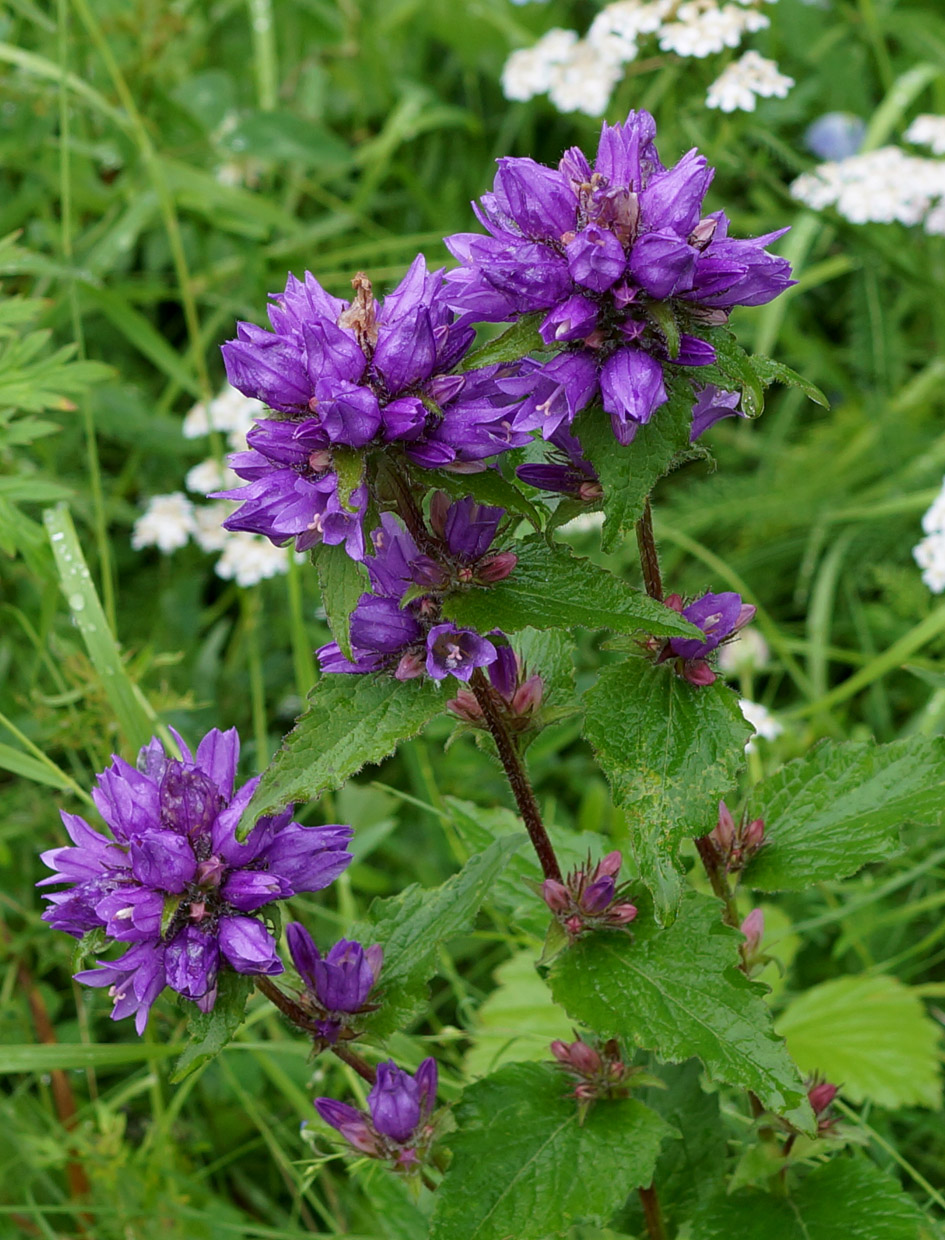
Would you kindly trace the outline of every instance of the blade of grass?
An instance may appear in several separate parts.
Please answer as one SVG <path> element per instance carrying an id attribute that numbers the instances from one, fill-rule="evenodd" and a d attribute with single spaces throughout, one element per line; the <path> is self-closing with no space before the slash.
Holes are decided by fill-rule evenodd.
<path id="1" fill-rule="evenodd" d="M 62 504 L 44 511 L 44 520 L 54 555 L 62 590 L 74 620 L 82 635 L 89 656 L 102 681 L 102 685 L 129 748 L 137 752 L 157 731 L 173 753 L 177 750 L 172 738 L 140 690 L 130 679 L 92 581 L 68 508 Z"/>

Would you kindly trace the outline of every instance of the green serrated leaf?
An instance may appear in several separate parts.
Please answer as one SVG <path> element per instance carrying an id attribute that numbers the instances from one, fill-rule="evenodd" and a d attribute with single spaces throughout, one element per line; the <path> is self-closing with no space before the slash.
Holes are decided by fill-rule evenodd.
<path id="1" fill-rule="evenodd" d="M 664 337 L 668 354 L 671 360 L 678 358 L 680 350 L 680 332 L 672 309 L 669 303 L 664 301 L 655 301 L 648 304 L 646 314 L 656 323 Z"/>
<path id="2" fill-rule="evenodd" d="M 190 1038 L 175 1066 L 170 1079 L 173 1084 L 179 1083 L 199 1067 L 216 1056 L 237 1032 L 243 1020 L 246 1004 L 253 987 L 252 977 L 224 969 L 219 975 L 217 997 L 212 1010 L 207 1013 L 200 1012 L 193 1004 L 188 1024 Z"/>
<path id="3" fill-rule="evenodd" d="M 322 601 L 333 637 L 346 658 L 352 659 L 350 636 L 350 617 L 360 597 L 368 588 L 367 580 L 361 565 L 350 557 L 342 544 L 330 546 L 322 542 L 312 549 L 312 560 L 317 572 Z"/>
<path id="4" fill-rule="evenodd" d="M 721 373 L 725 387 L 729 390 L 737 390 L 741 393 L 740 406 L 749 418 L 760 416 L 764 408 L 764 395 L 762 383 L 751 359 L 728 328 L 712 328 L 707 334 L 708 341 L 716 348 L 716 366 Z"/>
<path id="5" fill-rule="evenodd" d="M 625 634 L 643 631 L 660 636 L 701 636 L 700 632 L 675 612 L 632 587 L 613 574 L 559 544 L 551 546 L 537 535 L 515 545 L 519 560 L 509 578 L 487 587 L 476 587 L 444 598 L 443 614 L 458 623 L 485 631 L 498 627 L 510 633 L 528 627 L 539 629 L 566 628 L 576 625 L 594 629 L 606 627 Z"/>
<path id="6" fill-rule="evenodd" d="M 868 742 L 838 743 L 825 739 L 804 756 L 787 764 L 757 788 L 751 811 L 765 821 L 767 842 L 746 870 L 746 884 L 761 890 L 801 890 L 818 882 L 847 877 L 866 864 L 887 858 L 901 851 L 900 828 L 907 820 L 933 826 L 940 822 L 945 805 L 945 738 L 914 737 L 884 745 Z"/>
<path id="7" fill-rule="evenodd" d="M 466 355 L 459 367 L 463 372 L 479 368 L 518 360 L 538 351 L 543 351 L 547 347 L 538 332 L 538 326 L 544 316 L 544 312 L 536 312 L 522 317 L 498 337 Z"/>
<path id="8" fill-rule="evenodd" d="M 335 445 L 332 450 L 332 466 L 337 476 L 338 482 L 337 492 L 340 505 L 348 512 L 358 512 L 357 506 L 351 503 L 352 494 L 363 483 L 365 471 L 365 459 L 363 454 L 355 449 Z"/>
<path id="9" fill-rule="evenodd" d="M 752 1188 L 729 1196 L 723 1192 L 705 1202 L 693 1219 L 690 1240 L 730 1240 L 734 1237 L 762 1237 L 766 1240 L 883 1240 L 918 1240 L 924 1215 L 898 1185 L 875 1166 L 861 1158 L 836 1157 L 790 1185 L 786 1196 L 773 1196 Z"/>
<path id="10" fill-rule="evenodd" d="M 748 360 L 758 379 L 765 388 L 775 383 L 799 389 L 813 402 L 825 408 L 829 408 L 829 400 L 819 388 L 787 365 L 761 355 L 751 355 Z"/>
<path id="11" fill-rule="evenodd" d="M 453 498 L 459 500 L 471 495 L 478 503 L 502 507 L 507 511 L 516 513 L 528 520 L 537 531 L 542 527 L 541 515 L 535 506 L 514 483 L 509 481 L 496 468 L 489 468 L 478 473 L 456 474 L 445 471 L 423 471 L 421 482 L 425 486 L 434 486 L 445 491 Z"/>
<path id="12" fill-rule="evenodd" d="M 718 902 L 690 891 L 681 902 L 676 922 L 662 930 L 642 909 L 631 934 L 599 933 L 580 940 L 559 957 L 549 972 L 553 996 L 573 1017 L 598 1032 L 625 1036 L 664 1060 L 676 1062 L 698 1056 L 714 1080 L 753 1091 L 766 1107 L 808 1130 L 814 1125 L 804 1087 L 783 1043 L 772 1030 L 769 1010 L 763 999 L 764 988 L 748 980 L 737 968 L 739 933 L 721 923 Z"/>
<path id="13" fill-rule="evenodd" d="M 669 402 L 656 410 L 650 422 L 639 429 L 632 443 L 624 448 L 615 442 L 609 416 L 596 406 L 584 412 L 574 422 L 574 432 L 580 440 L 586 457 L 593 464 L 603 486 L 605 520 L 602 536 L 602 548 L 609 552 L 618 549 L 626 537 L 633 536 L 635 523 L 642 514 L 645 501 L 657 481 L 677 465 L 703 454 L 690 443 L 693 398 L 690 380 L 677 378 L 668 383 Z"/>
<path id="14" fill-rule="evenodd" d="M 830 979 L 794 998 L 777 1020 L 777 1025 L 799 1067 L 808 1074 L 818 1072 L 841 1086 L 844 1096 L 857 1104 L 869 1100 L 887 1108 L 920 1105 L 936 1109 L 941 1105 L 941 1084 L 939 1072 L 939 1030 L 928 1016 L 918 995 L 895 977 L 879 975 Z"/>
<path id="15" fill-rule="evenodd" d="M 585 693 L 586 734 L 611 784 L 615 801 L 625 812 L 631 845 L 641 876 L 653 894 L 658 917 L 665 922 L 671 920 L 682 889 L 678 860 L 679 847 L 685 838 L 701 835 L 714 824 L 719 797 L 729 789 L 743 760 L 744 746 L 751 734 L 734 693 L 719 680 L 708 686 L 691 686 L 666 666 L 657 667 L 642 659 L 633 659 L 602 669 L 595 684 Z"/>
<path id="16" fill-rule="evenodd" d="M 350 930 L 350 937 L 361 942 L 378 943 L 385 949 L 380 992 L 371 998 L 381 1006 L 363 1020 L 363 1028 L 369 1033 L 383 1035 L 402 1028 L 425 1007 L 427 1000 L 426 983 L 436 970 L 437 951 L 441 943 L 470 929 L 479 908 L 519 845 L 518 837 L 498 839 L 437 889 L 424 889 L 414 884 L 394 898 L 374 901 L 365 920 Z"/>
<path id="17" fill-rule="evenodd" d="M 575 1222 L 605 1223 L 633 1189 L 650 1184 L 661 1143 L 675 1131 L 658 1115 L 637 1100 L 598 1101 L 579 1127 L 577 1107 L 566 1078 L 550 1065 L 514 1064 L 467 1088 L 455 1112 L 459 1131 L 450 1138 L 454 1159 L 437 1192 L 430 1240 L 551 1240 L 564 1234 Z"/>
<path id="18" fill-rule="evenodd" d="M 444 697 L 437 683 L 423 679 L 400 681 L 382 673 L 361 675 L 324 674 L 309 695 L 306 709 L 261 777 L 261 781 L 239 824 L 236 837 L 243 841 L 259 817 L 276 812 L 289 803 L 309 801 L 327 789 L 337 788 L 366 764 L 380 762 L 396 749 L 400 742 L 417 734 L 427 721 L 442 710 Z"/>

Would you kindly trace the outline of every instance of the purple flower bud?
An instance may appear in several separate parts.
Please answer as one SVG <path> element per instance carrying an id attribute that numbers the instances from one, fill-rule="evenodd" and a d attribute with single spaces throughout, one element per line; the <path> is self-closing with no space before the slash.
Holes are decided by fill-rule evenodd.
<path id="1" fill-rule="evenodd" d="M 749 955 L 754 954 L 757 950 L 764 933 L 764 918 L 763 911 L 759 908 L 754 908 L 745 918 L 739 927 L 746 939 L 745 950 Z"/>
<path id="2" fill-rule="evenodd" d="M 529 678 L 516 690 L 511 701 L 511 709 L 513 714 L 520 717 L 528 716 L 538 710 L 542 703 L 544 688 L 544 683 L 541 677 L 536 675 Z"/>
<path id="3" fill-rule="evenodd" d="M 696 687 L 703 687 L 713 684 L 717 678 L 716 674 L 704 659 L 687 659 L 683 665 L 681 674 L 686 681 Z"/>
<path id="4" fill-rule="evenodd" d="M 184 997 L 193 1000 L 203 997 L 215 984 L 219 962 L 219 950 L 216 936 L 193 925 L 187 925 L 167 944 L 164 954 L 164 967 L 168 984 Z"/>
<path id="5" fill-rule="evenodd" d="M 506 645 L 496 645 L 496 659 L 488 666 L 488 675 L 493 686 L 503 699 L 507 702 L 511 701 L 516 689 L 520 666 L 519 660 L 510 646 Z"/>
<path id="6" fill-rule="evenodd" d="M 611 876 L 607 875 L 590 882 L 581 895 L 579 903 L 583 912 L 592 915 L 603 912 L 611 903 L 614 898 L 616 888 L 615 879 Z"/>
<path id="7" fill-rule="evenodd" d="M 368 1096 L 368 1103 L 374 1126 L 379 1133 L 399 1143 L 408 1142 L 424 1117 L 421 1101 L 420 1083 L 395 1065 L 392 1060 L 378 1065 L 376 1081 Z"/>
<path id="8" fill-rule="evenodd" d="M 600 1055 L 592 1046 L 581 1040 L 577 1040 L 570 1044 L 555 1040 L 551 1045 L 552 1052 L 559 1061 L 585 1076 L 593 1076 L 598 1074 L 602 1071 L 603 1065 Z"/>
<path id="9" fill-rule="evenodd" d="M 598 293 L 603 292 L 616 282 L 624 273 L 627 261 L 622 245 L 614 234 L 591 224 L 575 236 L 566 246 L 568 267 L 572 277 L 577 283 Z"/>
<path id="10" fill-rule="evenodd" d="M 181 894 L 196 872 L 196 862 L 192 844 L 188 838 L 170 830 L 154 830 L 146 833 L 139 842 L 133 842 L 130 849 L 131 870 L 136 880 L 144 886 L 169 893 Z"/>
<path id="11" fill-rule="evenodd" d="M 407 653 L 401 657 L 394 672 L 394 678 L 400 681 L 415 679 L 422 675 L 425 669 L 425 662 L 421 654 Z"/>
<path id="12" fill-rule="evenodd" d="M 505 514 L 505 509 L 478 504 L 471 496 L 449 506 L 443 529 L 443 536 L 452 554 L 465 561 L 472 562 L 481 558 L 494 540 L 498 526 Z"/>
<path id="13" fill-rule="evenodd" d="M 339 1132 L 354 1148 L 369 1156 L 376 1157 L 380 1156 L 377 1138 L 366 1118 L 355 1108 L 329 1098 L 321 1097 L 314 1100 L 314 1105 L 320 1117 Z"/>
<path id="14" fill-rule="evenodd" d="M 418 639 L 422 632 L 412 612 L 402 608 L 396 599 L 362 594 L 351 618 L 350 631 L 352 645 L 360 650 L 389 654 L 394 653 Z"/>
<path id="15" fill-rule="evenodd" d="M 714 175 L 714 169 L 708 166 L 705 158 L 692 148 L 676 165 L 653 176 L 640 194 L 640 213 L 644 226 L 650 230 L 669 230 L 681 237 L 687 237 L 699 222 L 703 200 Z"/>
<path id="16" fill-rule="evenodd" d="M 513 571 L 518 562 L 518 557 L 514 552 L 506 551 L 483 558 L 476 567 L 475 574 L 475 579 L 478 583 L 487 585 L 496 583 L 507 578 Z"/>
<path id="17" fill-rule="evenodd" d="M 600 384 L 604 409 L 610 414 L 614 433 L 619 443 L 624 444 L 631 442 L 639 425 L 648 422 L 654 411 L 667 400 L 661 365 L 656 359 L 638 349 L 623 348 L 618 350 L 605 362 L 600 374 Z"/>
<path id="18" fill-rule="evenodd" d="M 638 910 L 633 904 L 626 902 L 613 905 L 608 911 L 608 921 L 614 924 L 622 925 L 630 922 L 636 917 Z"/>
<path id="19" fill-rule="evenodd" d="M 808 1092 L 808 1100 L 816 1116 L 821 1115 L 832 1103 L 838 1091 L 836 1086 L 824 1080 L 813 1085 Z"/>
<path id="20" fill-rule="evenodd" d="M 218 932 L 220 951 L 234 970 L 241 973 L 262 973 L 268 975 L 278 975 L 285 969 L 278 957 L 275 941 L 262 923 L 253 918 L 240 916 L 225 916 L 220 919 Z"/>
<path id="21" fill-rule="evenodd" d="M 610 876 L 614 877 L 618 874 L 622 864 L 622 855 L 619 850 L 613 850 L 604 856 L 598 863 L 595 872 L 596 877 Z"/>
<path id="22" fill-rule="evenodd" d="M 745 848 L 755 852 L 760 848 L 764 842 L 765 834 L 765 824 L 763 819 L 758 818 L 751 821 L 745 829 L 744 834 L 744 844 Z"/>
<path id="23" fill-rule="evenodd" d="M 291 922 L 286 927 L 286 937 L 292 962 L 307 988 L 314 991 L 315 987 L 314 965 L 322 958 L 311 935 L 301 923 Z"/>
<path id="24" fill-rule="evenodd" d="M 634 280 L 652 297 L 662 300 L 691 289 L 698 252 L 673 231 L 656 231 L 644 234 L 637 239 L 630 256 L 630 271 Z"/>
<path id="25" fill-rule="evenodd" d="M 708 593 L 685 608 L 681 614 L 692 623 L 704 631 L 705 640 L 674 638 L 668 643 L 673 653 L 685 659 L 700 659 L 717 647 L 723 639 L 735 632 L 742 615 L 742 601 L 739 595 L 733 592 L 725 592 L 718 594 Z"/>
<path id="26" fill-rule="evenodd" d="M 570 908 L 571 900 L 568 890 L 562 883 L 552 879 L 545 879 L 541 885 L 541 893 L 545 902 L 553 912 L 563 912 Z"/>
<path id="27" fill-rule="evenodd" d="M 282 877 L 275 873 L 259 871 L 239 870 L 231 873 L 226 879 L 221 889 L 222 896 L 230 905 L 244 913 L 252 912 L 272 902 L 289 897 L 293 892 L 292 886 Z"/>
<path id="28" fill-rule="evenodd" d="M 376 944 L 370 958 L 360 943 L 342 939 L 330 949 L 326 956 L 315 960 L 312 966 L 313 983 L 312 990 L 317 1000 L 327 1011 L 353 1013 L 361 1008 L 375 983 L 382 959 L 382 949 Z"/>
<path id="29" fill-rule="evenodd" d="M 724 801 L 719 801 L 718 823 L 711 833 L 711 838 L 723 853 L 729 853 L 735 840 L 735 824 L 732 815 Z"/>

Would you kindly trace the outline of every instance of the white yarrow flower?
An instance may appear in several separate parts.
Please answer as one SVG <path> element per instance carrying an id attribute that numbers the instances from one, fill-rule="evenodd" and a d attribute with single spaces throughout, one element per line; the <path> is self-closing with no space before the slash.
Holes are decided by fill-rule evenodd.
<path id="1" fill-rule="evenodd" d="M 245 588 L 258 584 L 262 580 L 288 572 L 288 548 L 276 546 L 263 536 L 243 531 L 229 533 L 221 556 L 215 567 L 216 574 L 224 579 L 235 580 L 236 584 Z"/>
<path id="2" fill-rule="evenodd" d="M 553 69 L 569 59 L 579 38 L 575 31 L 556 28 L 548 32 L 532 47 L 517 50 L 510 55 L 502 71 L 501 82 L 505 97 L 513 101 L 526 101 L 538 94 L 546 92 L 551 86 Z"/>
<path id="3" fill-rule="evenodd" d="M 236 474 L 215 458 L 208 459 L 191 468 L 186 474 L 185 483 L 188 491 L 206 497 L 212 492 L 236 487 L 242 484 Z"/>
<path id="4" fill-rule="evenodd" d="M 750 112 L 755 110 L 757 97 L 774 97 L 785 98 L 795 80 L 779 72 L 776 62 L 762 57 L 756 51 L 749 51 L 729 65 L 708 89 L 706 99 L 706 106 L 728 113 L 738 110 Z"/>
<path id="5" fill-rule="evenodd" d="M 579 111 L 594 117 L 602 115 L 608 104 L 614 88 L 622 76 L 625 60 L 621 52 L 622 42 L 611 37 L 607 42 L 602 39 L 593 45 L 584 40 L 576 44 L 569 59 L 553 67 L 548 92 L 549 99 L 563 113 Z"/>
<path id="6" fill-rule="evenodd" d="M 922 579 L 933 593 L 942 593 L 945 589 L 945 479 L 943 479 L 942 490 L 922 517 L 922 527 L 926 535 L 913 549 L 913 557 L 922 571 Z"/>
<path id="7" fill-rule="evenodd" d="M 898 223 L 913 226 L 924 223 L 928 231 L 934 232 L 945 225 L 942 208 L 945 197 L 945 161 L 913 156 L 896 146 L 888 146 L 833 162 L 827 162 L 797 178 L 791 185 L 791 193 L 796 199 L 819 211 L 831 205 L 846 219 L 857 224 L 873 222 Z"/>
<path id="8" fill-rule="evenodd" d="M 266 410 L 262 402 L 245 396 L 228 383 L 213 400 L 206 404 L 199 402 L 193 406 L 184 419 L 182 430 L 185 438 L 195 438 L 207 435 L 213 430 L 244 436 L 250 430 L 256 417 Z"/>
<path id="9" fill-rule="evenodd" d="M 719 649 L 719 664 L 722 670 L 729 674 L 739 674 L 743 672 L 760 671 L 768 665 L 770 658 L 769 647 L 763 636 L 753 627 L 747 627 L 739 632 L 735 638 L 722 644 Z"/>
<path id="10" fill-rule="evenodd" d="M 926 146 L 936 155 L 945 155 L 945 116 L 930 114 L 921 114 L 915 118 L 903 136 L 905 140 L 916 145 Z"/>
<path id="11" fill-rule="evenodd" d="M 145 511 L 134 523 L 131 542 L 136 551 L 153 545 L 164 554 L 168 554 L 186 545 L 194 529 L 194 505 L 181 491 L 170 494 L 154 496 L 149 500 Z"/>

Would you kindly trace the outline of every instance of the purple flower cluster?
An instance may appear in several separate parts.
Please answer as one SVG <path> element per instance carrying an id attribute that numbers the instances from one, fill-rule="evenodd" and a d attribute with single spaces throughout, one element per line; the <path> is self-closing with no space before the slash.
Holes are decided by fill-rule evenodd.
<path id="1" fill-rule="evenodd" d="M 55 872 L 39 885 L 67 884 L 66 889 L 49 895 L 44 920 L 77 938 L 101 928 L 112 942 L 131 945 L 122 957 L 77 974 L 76 979 L 94 987 L 110 987 L 115 1020 L 135 1013 L 138 1033 L 143 1032 L 153 1000 L 167 986 L 208 1012 L 214 1005 L 220 968 L 247 974 L 281 974 L 275 941 L 258 914 L 267 904 L 328 886 L 352 860 L 345 848 L 352 834 L 349 826 L 306 827 L 291 821 L 292 806 L 276 816 L 260 818 L 243 844 L 236 841 L 236 827 L 259 782 L 255 778 L 233 793 L 240 741 L 235 731 L 213 730 L 201 740 L 195 756 L 175 733 L 183 759 L 169 758 L 156 738 L 141 750 L 136 769 L 118 757 L 100 776 L 91 796 L 111 833 L 111 839 L 74 814 L 61 813 L 73 845 L 43 852 L 42 861 Z"/>
<path id="2" fill-rule="evenodd" d="M 466 682 L 475 668 L 490 665 L 498 655 L 493 642 L 475 632 L 441 620 L 439 596 L 446 591 L 493 583 L 509 575 L 517 561 L 514 553 L 490 551 L 505 510 L 478 504 L 470 497 L 452 504 L 438 491 L 431 502 L 430 520 L 435 536 L 427 538 L 424 552 L 392 513 L 384 514 L 373 536 L 375 555 L 365 557 L 373 592 L 362 594 L 350 620 L 352 659 L 347 659 L 334 641 L 316 651 L 324 672 L 360 673 L 389 669 L 399 679 L 411 679 L 425 673 L 439 681 L 450 675 Z"/>
<path id="3" fill-rule="evenodd" d="M 355 1149 L 371 1157 L 392 1161 L 396 1167 L 407 1170 L 421 1162 L 432 1135 L 429 1121 L 435 1105 L 438 1076 L 436 1061 L 431 1057 L 422 1061 L 413 1077 L 390 1061 L 378 1065 L 376 1081 L 368 1095 L 369 1116 L 349 1105 L 325 1097 L 316 1099 L 314 1105 L 322 1119 L 337 1130 Z"/>
<path id="4" fill-rule="evenodd" d="M 481 461 L 527 442 L 528 434 L 512 428 L 514 399 L 494 385 L 501 368 L 494 366 L 461 374 L 451 373 L 470 347 L 476 332 L 468 315 L 456 318 L 449 306 L 441 271 L 429 273 L 420 255 L 397 287 L 378 305 L 366 276 L 355 277 L 355 297 L 350 304 L 328 294 L 309 272 L 302 281 L 290 276 L 284 293 L 275 295 L 269 313 L 272 331 L 245 322 L 238 325 L 238 338 L 222 346 L 227 375 L 233 386 L 284 416 L 279 420 L 263 420 L 248 435 L 249 451 L 231 457 L 232 469 L 250 485 L 220 494 L 243 502 L 225 528 L 262 533 L 280 545 L 294 538 L 299 551 L 322 541 L 330 545 L 344 543 L 350 556 L 360 559 L 364 550 L 362 523 L 368 493 L 362 484 L 349 495 L 339 489 L 338 456 L 374 446 L 400 444 L 410 461 L 429 468 Z"/>
<path id="5" fill-rule="evenodd" d="M 656 129 L 652 115 L 632 111 L 623 125 L 604 125 L 593 166 L 577 147 L 566 152 L 555 170 L 525 158 L 501 158 L 492 193 L 482 197 L 476 213 L 490 235 L 456 234 L 446 244 L 462 266 L 447 273 L 452 307 L 487 321 L 506 321 L 541 311 L 540 334 L 548 346 L 565 346 L 551 360 L 526 366 L 518 375 L 496 378 L 497 387 L 522 402 L 515 426 L 550 436 L 599 395 L 619 443 L 626 444 L 667 398 L 663 366 L 701 367 L 715 361 L 715 350 L 699 333 L 726 321 L 732 306 L 768 303 L 791 283 L 788 262 L 765 251 L 781 232 L 746 240 L 730 239 L 724 212 L 702 215 L 703 200 L 714 174 L 703 156 L 691 149 L 672 169 L 663 167 L 654 144 Z"/>
<path id="6" fill-rule="evenodd" d="M 313 1014 L 318 1032 L 327 1042 L 334 1044 L 349 1022 L 348 1017 L 366 1010 L 366 1002 L 379 977 L 383 960 L 383 949 L 377 943 L 365 949 L 356 941 L 341 940 L 322 956 L 308 931 L 299 923 L 289 923 L 286 931 L 289 949 L 294 964 L 306 988 L 305 1005 Z"/>
<path id="7" fill-rule="evenodd" d="M 544 682 L 540 676 L 528 674 L 520 659 L 508 645 L 496 644 L 496 658 L 488 667 L 488 688 L 493 704 L 511 732 L 519 733 L 535 726 L 534 719 L 541 706 L 544 693 Z M 460 688 L 455 697 L 446 703 L 446 709 L 466 724 L 478 728 L 486 728 L 483 711 L 474 693 L 470 689 Z"/>
<path id="8" fill-rule="evenodd" d="M 708 593 L 686 606 L 679 594 L 671 594 L 663 600 L 667 606 L 676 611 L 703 631 L 704 639 L 671 638 L 661 646 L 657 662 L 676 660 L 679 673 L 693 685 L 709 685 L 715 681 L 716 675 L 706 659 L 722 642 L 732 637 L 755 618 L 756 606 L 743 603 L 736 592 L 723 592 L 718 594 Z"/>
<path id="9" fill-rule="evenodd" d="M 541 884 L 540 891 L 545 902 L 572 941 L 589 930 L 603 927 L 624 928 L 636 917 L 637 909 L 627 898 L 628 889 L 617 885 L 617 876 L 622 865 L 622 855 L 616 850 L 609 853 L 592 867 L 590 859 L 567 875 L 564 883 L 548 878 Z"/>

